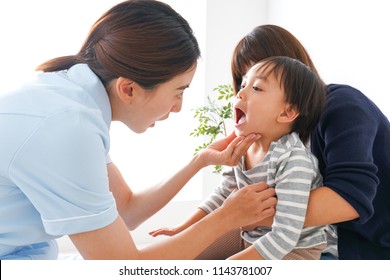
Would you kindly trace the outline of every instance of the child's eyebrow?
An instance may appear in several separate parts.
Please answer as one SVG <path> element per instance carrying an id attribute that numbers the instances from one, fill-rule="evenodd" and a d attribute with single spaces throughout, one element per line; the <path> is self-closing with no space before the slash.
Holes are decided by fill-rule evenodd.
<path id="1" fill-rule="evenodd" d="M 259 74 L 261 75 L 256 75 L 254 76 L 254 80 L 261 80 L 265 82 L 269 81 L 268 80 L 268 75 L 263 75 Z"/>
<path id="2" fill-rule="evenodd" d="M 268 79 L 269 74 L 264 75 L 264 73 L 260 73 L 262 74 L 255 74 L 253 78 L 253 79 L 258 80 L 260 80 L 267 81 Z M 242 80 L 246 79 L 247 81 L 248 77 L 249 76 L 245 75 L 243 77 L 242 75 Z"/>

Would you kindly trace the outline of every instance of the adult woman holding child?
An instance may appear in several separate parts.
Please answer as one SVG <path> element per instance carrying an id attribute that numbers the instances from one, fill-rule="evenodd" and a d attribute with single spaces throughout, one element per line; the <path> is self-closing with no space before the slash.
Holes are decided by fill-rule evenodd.
<path id="1" fill-rule="evenodd" d="M 311 192 L 305 224 L 307 226 L 333 224 L 337 226 L 338 236 L 338 253 L 340 259 L 390 259 L 390 149 L 386 148 L 390 140 L 390 125 L 389 121 L 376 105 L 357 89 L 347 85 L 328 84 L 327 89 L 327 100 L 325 110 L 317 126 L 312 132 L 310 144 L 312 151 L 319 161 L 319 168 L 324 179 L 323 186 Z M 255 28 L 239 42 L 234 51 L 232 62 L 232 69 L 234 88 L 238 91 L 246 71 L 254 64 L 270 56 L 286 56 L 300 60 L 316 72 L 316 67 L 302 44 L 290 32 L 283 28 L 275 25 L 263 25 Z"/>

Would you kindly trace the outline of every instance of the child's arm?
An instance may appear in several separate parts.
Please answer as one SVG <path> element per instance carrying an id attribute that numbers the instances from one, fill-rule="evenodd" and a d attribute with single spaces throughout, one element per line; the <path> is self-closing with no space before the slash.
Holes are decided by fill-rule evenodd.
<path id="1" fill-rule="evenodd" d="M 192 215 L 188 217 L 188 219 L 178 226 L 171 228 L 161 228 L 148 233 L 154 237 L 161 235 L 173 236 L 174 235 L 184 230 L 197 222 L 205 217 L 207 214 L 206 212 L 198 208 Z"/>
<path id="2" fill-rule="evenodd" d="M 234 175 L 233 168 L 224 171 L 222 175 L 222 179 L 220 185 L 214 189 L 212 193 L 204 200 L 195 212 L 180 225 L 174 228 L 164 228 L 158 229 L 149 233 L 149 234 L 153 236 L 164 235 L 172 236 L 180 232 L 204 218 L 208 214 L 216 210 L 237 187 Z"/>

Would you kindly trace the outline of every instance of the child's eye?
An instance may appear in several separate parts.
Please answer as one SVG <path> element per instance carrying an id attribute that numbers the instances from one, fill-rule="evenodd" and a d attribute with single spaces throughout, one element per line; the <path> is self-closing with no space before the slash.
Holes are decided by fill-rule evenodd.
<path id="1" fill-rule="evenodd" d="M 262 89 L 258 87 L 254 86 L 253 85 L 253 90 L 257 91 L 261 91 Z"/>

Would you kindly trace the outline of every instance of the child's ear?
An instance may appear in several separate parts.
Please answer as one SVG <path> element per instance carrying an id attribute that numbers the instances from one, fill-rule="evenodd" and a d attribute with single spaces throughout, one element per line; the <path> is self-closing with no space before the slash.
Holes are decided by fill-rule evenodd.
<path id="1" fill-rule="evenodd" d="M 288 104 L 280 114 L 278 117 L 278 121 L 281 123 L 288 123 L 292 122 L 299 116 L 299 112 L 295 106 Z"/>
<path id="2" fill-rule="evenodd" d="M 115 85 L 118 96 L 121 100 L 127 104 L 130 104 L 134 98 L 134 82 L 126 78 L 120 77 L 118 78 L 117 79 Z"/>

